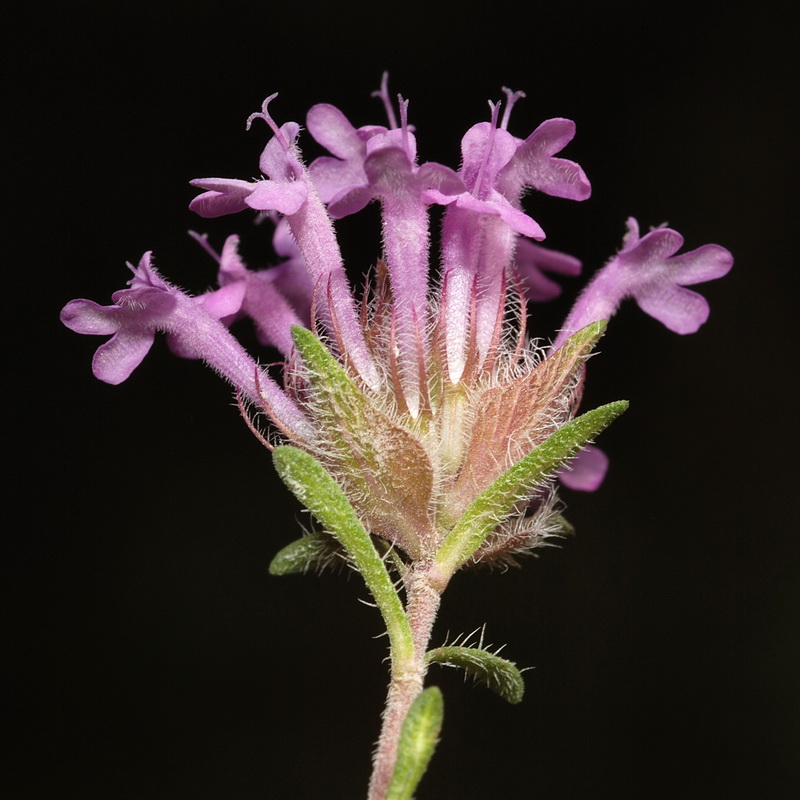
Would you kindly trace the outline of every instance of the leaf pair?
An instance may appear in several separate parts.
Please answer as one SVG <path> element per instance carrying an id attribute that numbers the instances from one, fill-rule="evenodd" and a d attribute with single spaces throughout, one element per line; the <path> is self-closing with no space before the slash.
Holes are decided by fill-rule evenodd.
<path id="1" fill-rule="evenodd" d="M 387 794 L 387 800 L 410 800 L 426 769 L 436 747 L 443 720 L 443 700 L 441 692 L 437 687 L 428 687 L 416 698 L 405 719 L 399 742 L 397 759 Z M 522 698 L 524 684 L 519 670 L 509 661 L 482 649 L 459 646 L 437 648 L 426 655 L 427 662 L 463 667 L 467 673 L 481 680 L 511 703 L 518 703 Z"/>
<path id="2" fill-rule="evenodd" d="M 364 395 L 318 339 L 308 330 L 294 327 L 293 334 L 309 375 L 333 453 L 329 456 L 336 470 L 337 479 L 313 456 L 288 446 L 276 448 L 274 455 L 279 473 L 289 487 L 346 549 L 361 571 L 361 562 L 372 571 L 367 583 L 391 599 L 392 607 L 402 606 L 396 591 L 384 588 L 392 583 L 370 538 L 370 532 L 398 545 L 414 560 L 440 538 L 429 515 L 433 476 L 430 461 L 418 439 L 391 420 Z M 447 533 L 432 560 L 443 590 L 452 575 L 475 554 L 493 530 L 511 515 L 515 508 L 627 408 L 627 401 L 619 401 L 595 409 L 565 423 L 493 479 L 446 527 Z M 545 424 L 540 419 L 602 334 L 603 323 L 595 323 L 578 332 L 530 374 L 536 377 L 516 381 L 485 401 L 465 468 L 473 470 L 464 483 L 486 483 L 498 469 L 495 458 L 477 474 L 476 460 L 485 444 L 480 421 L 492 417 L 505 442 L 514 423 L 531 439 Z M 307 567 L 315 558 L 319 541 L 304 539 L 284 551 L 272 568 L 277 574 Z M 378 579 L 377 563 L 386 577 Z M 537 385 L 544 397 L 536 399 Z M 502 400 L 514 400 L 507 409 Z"/>

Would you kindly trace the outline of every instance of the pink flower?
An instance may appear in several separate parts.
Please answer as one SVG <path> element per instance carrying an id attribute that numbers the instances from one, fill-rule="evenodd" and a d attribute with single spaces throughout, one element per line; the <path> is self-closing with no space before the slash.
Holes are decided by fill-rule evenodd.
<path id="1" fill-rule="evenodd" d="M 296 431 L 299 438 L 309 432 L 308 423 L 304 414 L 259 367 L 219 319 L 239 311 L 245 287 L 233 285 L 199 298 L 190 297 L 164 280 L 151 264 L 151 252 L 146 252 L 136 267 L 128 265 L 134 273 L 128 288 L 114 293 L 112 306 L 101 306 L 89 300 L 77 299 L 67 304 L 61 312 L 61 321 L 77 334 L 110 335 L 112 339 L 98 347 L 93 360 L 93 372 L 98 379 L 114 385 L 124 382 L 146 356 L 153 344 L 156 332 L 163 331 L 174 337 L 176 350 L 181 354 L 200 358 L 231 383 L 237 390 L 253 401 L 263 401 L 265 393 L 276 412 L 276 420 L 284 429 Z"/>
<path id="2" fill-rule="evenodd" d="M 641 309 L 678 334 L 695 333 L 709 316 L 708 303 L 701 295 L 683 287 L 723 277 L 731 268 L 734 261 L 729 251 L 718 245 L 708 244 L 682 255 L 675 255 L 683 244 L 683 236 L 667 227 L 656 228 L 640 238 L 637 220 L 630 218 L 622 249 L 597 273 L 576 302 L 553 345 L 557 348 L 572 333 L 597 320 L 610 319 L 626 297 L 633 297 Z"/>

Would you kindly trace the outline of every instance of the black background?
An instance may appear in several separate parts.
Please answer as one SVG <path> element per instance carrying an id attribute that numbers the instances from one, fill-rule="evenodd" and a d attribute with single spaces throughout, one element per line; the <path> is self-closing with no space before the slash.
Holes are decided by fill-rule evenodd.
<path id="1" fill-rule="evenodd" d="M 186 209 L 194 176 L 255 177 L 266 128 L 244 131 L 244 121 L 273 90 L 281 93 L 270 109 L 279 121 L 298 120 L 314 102 L 334 102 L 358 125 L 382 121 L 380 104 L 368 97 L 387 68 L 393 89 L 409 98 L 422 159 L 458 165 L 460 137 L 507 85 L 529 94 L 515 109 L 510 130 L 521 137 L 551 115 L 575 118 L 579 133 L 565 154 L 585 167 L 595 190 L 586 204 L 537 197 L 529 207 L 556 246 L 582 257 L 589 274 L 617 249 L 628 214 L 647 226 L 667 221 L 685 236 L 687 249 L 716 241 L 733 251 L 737 263 L 728 278 L 700 288 L 713 306 L 709 323 L 694 337 L 674 336 L 630 304 L 620 312 L 591 365 L 587 405 L 627 397 L 632 409 L 601 438 L 613 468 L 595 496 L 564 492 L 578 536 L 515 572 L 459 575 L 447 593 L 434 641 L 486 624 L 486 638 L 529 671 L 525 702 L 513 708 L 447 670 L 429 675 L 446 692 L 443 741 L 417 796 L 423 798 L 788 798 L 800 795 L 799 567 L 795 515 L 797 224 L 790 193 L 797 184 L 796 46 L 789 26 L 768 4 L 572 2 L 443 10 L 433 3 L 261 3 L 231 2 L 74 2 L 48 11 L 26 6 L 23 23 L 7 29 L 6 246 L 5 271 L 8 498 L 4 529 L 10 661 L 17 667 L 5 693 L 15 798 L 147 799 L 362 798 L 387 677 L 379 620 L 357 575 L 272 579 L 265 570 L 274 552 L 297 535 L 302 516 L 236 413 L 228 388 L 200 365 L 171 357 L 162 342 L 122 387 L 101 385 L 89 373 L 96 342 L 59 326 L 58 309 L 74 296 L 103 302 L 128 279 L 124 263 L 153 248 L 162 272 L 189 290 L 202 291 L 214 281 L 214 267 L 184 231 L 207 230 L 215 243 L 238 231 L 254 264 L 269 258 L 268 236 L 245 216 L 202 222 Z M 339 226 L 348 263 L 357 277 L 377 256 L 377 231 L 355 218 Z M 583 279 L 568 281 L 564 300 L 534 312 L 533 330 L 546 336 L 562 319 Z"/>

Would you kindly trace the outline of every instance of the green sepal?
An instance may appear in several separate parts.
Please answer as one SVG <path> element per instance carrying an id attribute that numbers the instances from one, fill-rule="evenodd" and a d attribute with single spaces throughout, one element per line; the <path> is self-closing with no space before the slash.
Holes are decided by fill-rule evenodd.
<path id="1" fill-rule="evenodd" d="M 517 704 L 522 700 L 524 692 L 524 683 L 521 672 L 514 663 L 488 651 L 479 648 L 462 646 L 445 646 L 428 651 L 426 658 L 427 663 L 436 663 L 463 669 L 467 674 L 512 704 Z"/>
<path id="2" fill-rule="evenodd" d="M 563 515 L 559 514 L 553 518 L 553 528 L 552 535 L 562 537 L 575 536 L 575 528 Z"/>
<path id="3" fill-rule="evenodd" d="M 298 499 L 342 545 L 363 577 L 385 621 L 393 652 L 393 659 L 407 660 L 413 658 L 413 643 L 410 626 L 400 598 L 383 561 L 349 501 L 335 480 L 317 459 L 296 447 L 286 445 L 275 448 L 273 458 L 276 470 L 283 481 Z"/>
<path id="4" fill-rule="evenodd" d="M 311 570 L 320 571 L 330 564 L 338 549 L 333 539 L 325 533 L 319 532 L 312 532 L 291 543 L 280 550 L 271 561 L 268 570 L 270 575 L 280 576 L 292 574 L 305 573 Z"/>
<path id="5" fill-rule="evenodd" d="M 472 502 L 444 540 L 436 558 L 436 565 L 449 577 L 471 557 L 495 527 L 508 517 L 515 505 L 524 499 L 536 485 L 545 480 L 603 430 L 628 407 L 628 401 L 617 401 L 589 411 L 562 426 L 541 444 L 506 471 Z"/>
<path id="6" fill-rule="evenodd" d="M 440 690 L 436 687 L 429 687 L 421 692 L 412 705 L 405 719 L 399 741 L 397 759 L 385 800 L 410 800 L 425 771 L 437 745 L 443 719 L 443 698 Z"/>

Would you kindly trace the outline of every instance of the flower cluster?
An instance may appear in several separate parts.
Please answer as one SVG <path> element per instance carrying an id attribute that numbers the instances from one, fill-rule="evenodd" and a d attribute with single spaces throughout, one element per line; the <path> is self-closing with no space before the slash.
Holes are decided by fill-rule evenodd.
<path id="1" fill-rule="evenodd" d="M 306 130 L 332 154 L 304 165 L 297 143 L 300 126 L 293 121 L 277 126 L 268 110 L 273 94 L 246 123 L 262 120 L 273 133 L 260 158 L 261 180 L 206 178 L 192 181 L 202 192 L 190 205 L 203 218 L 252 209 L 275 221 L 274 248 L 285 260 L 274 268 L 253 272 L 242 262 L 232 235 L 217 254 L 202 235 L 197 238 L 219 263 L 219 289 L 194 298 L 166 282 L 153 267 L 150 253 L 144 254 L 129 283 L 105 308 L 87 300 L 74 300 L 63 309 L 61 321 L 77 333 L 113 335 L 94 355 L 94 375 L 112 384 L 123 382 L 148 352 L 156 331 L 166 331 L 176 354 L 201 358 L 234 385 L 240 395 L 262 407 L 284 439 L 317 456 L 342 485 L 369 530 L 413 560 L 430 558 L 469 505 L 506 471 L 573 419 L 580 400 L 584 361 L 622 300 L 632 296 L 643 310 L 679 334 L 694 332 L 709 315 L 706 300 L 684 286 L 724 276 L 733 262 L 727 250 L 712 244 L 678 256 L 682 236 L 665 226 L 642 235 L 631 218 L 622 249 L 593 277 L 547 350 L 537 350 L 525 337 L 526 300 L 543 301 L 561 291 L 548 274 L 577 274 L 582 266 L 575 258 L 536 245 L 546 234 L 520 203 L 527 190 L 576 201 L 588 198 L 591 185 L 580 166 L 557 155 L 574 138 L 575 124 L 565 119 L 548 119 L 524 140 L 507 131 L 512 107 L 524 94 L 506 90 L 505 106 L 490 104 L 491 118 L 470 128 L 462 139 L 462 163 L 458 171 L 434 162 L 418 163 L 416 138 L 408 122 L 408 102 L 399 97 L 399 122 L 384 80 L 380 92 L 389 124 L 355 127 L 334 105 L 318 104 L 307 113 Z M 357 300 L 349 285 L 332 221 L 357 212 L 375 199 L 381 204 L 384 251 L 364 296 Z M 528 502 L 502 521 L 471 558 L 481 560 L 533 547 L 562 525 L 551 484 L 527 488 Z M 280 387 L 230 334 L 229 323 L 243 315 L 253 319 L 261 341 L 282 351 L 288 365 Z M 589 444 L 560 475 L 574 489 L 598 487 L 608 462 Z M 431 276 L 429 205 L 444 206 L 438 279 Z M 327 347 L 317 349 L 299 328 L 319 331 Z"/>

